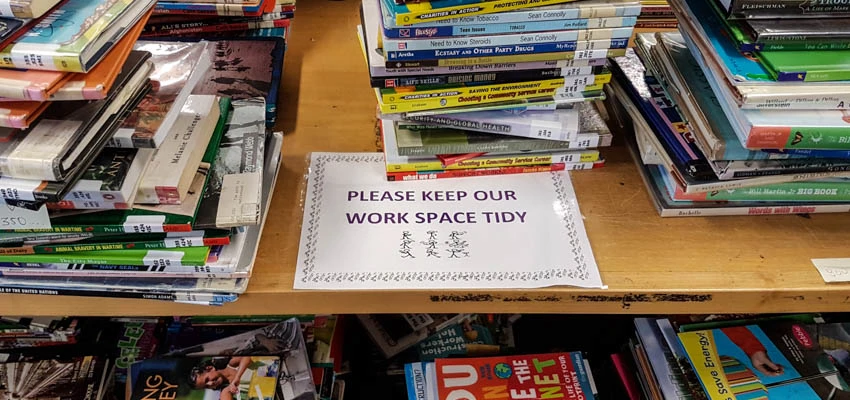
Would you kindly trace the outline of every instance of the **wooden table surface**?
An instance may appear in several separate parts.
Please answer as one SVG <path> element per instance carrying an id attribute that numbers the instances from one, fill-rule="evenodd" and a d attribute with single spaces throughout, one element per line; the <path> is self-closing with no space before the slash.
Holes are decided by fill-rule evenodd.
<path id="1" fill-rule="evenodd" d="M 607 291 L 563 287 L 533 290 L 366 291 L 292 291 L 302 213 L 300 207 L 307 155 L 314 151 L 349 152 L 376 151 L 375 100 L 356 35 L 359 3 L 354 0 L 334 1 L 314 0 L 299 2 L 285 63 L 283 88 L 279 105 L 278 129 L 285 132 L 282 168 L 249 289 L 237 302 L 219 308 L 143 300 L 13 295 L 0 295 L 0 315 L 139 315 L 445 312 L 664 313 L 841 311 L 850 309 L 850 284 L 825 284 L 811 263 L 811 258 L 850 258 L 850 215 L 774 216 L 663 219 L 658 217 L 629 156 L 621 146 L 603 150 L 608 164 L 602 169 L 572 173 L 588 233 Z"/>

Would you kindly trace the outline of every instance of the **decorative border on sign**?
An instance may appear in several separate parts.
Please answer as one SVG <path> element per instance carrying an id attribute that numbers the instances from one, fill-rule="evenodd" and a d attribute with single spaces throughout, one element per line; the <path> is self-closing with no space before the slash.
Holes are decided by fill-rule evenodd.
<path id="1" fill-rule="evenodd" d="M 323 202 L 321 189 L 324 184 L 327 164 L 333 162 L 357 163 L 368 162 L 384 162 L 383 155 L 358 156 L 339 154 L 316 156 L 311 166 L 313 179 L 309 187 L 311 202 L 309 210 L 305 209 L 307 215 L 304 251 L 303 255 L 304 265 L 301 282 L 317 282 L 422 282 L 459 281 L 464 282 L 509 281 L 524 281 L 550 280 L 565 277 L 584 281 L 591 279 L 586 258 L 580 248 L 581 236 L 574 216 L 579 213 L 574 203 L 569 200 L 569 191 L 560 172 L 551 172 L 550 175 L 559 205 L 559 212 L 563 217 L 562 221 L 567 232 L 573 260 L 578 264 L 577 268 L 569 270 L 562 268 L 550 268 L 536 271 L 518 272 L 386 272 L 314 273 L 317 248 L 319 227 Z"/>

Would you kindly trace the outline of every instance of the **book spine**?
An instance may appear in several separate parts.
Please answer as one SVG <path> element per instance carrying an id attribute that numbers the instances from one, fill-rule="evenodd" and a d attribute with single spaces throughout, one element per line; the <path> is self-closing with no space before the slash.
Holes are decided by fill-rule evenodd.
<path id="1" fill-rule="evenodd" d="M 627 5 L 607 4 L 603 6 L 592 4 L 586 6 L 579 2 L 568 4 L 569 8 L 551 9 L 540 10 L 533 8 L 475 16 L 468 16 L 435 21 L 419 24 L 409 27 L 409 29 L 448 26 L 524 23 L 547 21 L 560 21 L 582 19 L 622 17 L 637 17 L 641 12 L 641 7 L 636 5 Z M 405 28 L 404 24 L 399 26 L 391 16 L 387 17 L 385 12 L 384 24 L 388 28 Z"/>
<path id="2" fill-rule="evenodd" d="M 580 99 L 601 91 L 603 85 L 590 85 L 578 87 L 571 87 L 518 89 L 504 92 L 487 94 L 474 94 L 466 96 L 436 97 L 413 101 L 407 101 L 399 103 L 379 103 L 379 108 L 382 113 L 388 114 L 438 109 L 443 110 L 464 106 L 493 103 L 508 100 L 518 100 L 551 96 L 559 96 Z"/>
<path id="3" fill-rule="evenodd" d="M 580 163 L 592 163 L 600 160 L 600 153 L 596 150 L 580 151 L 545 154 L 532 154 L 523 156 L 487 157 L 478 157 L 460 161 L 446 166 L 440 161 L 432 161 L 397 163 L 387 159 L 387 172 L 410 172 L 444 170 L 464 170 L 485 168 L 531 166 L 549 165 L 563 163 L 567 164 Z"/>
<path id="4" fill-rule="evenodd" d="M 198 263 L 193 260 L 189 260 L 183 251 L 169 251 L 151 250 L 137 258 L 134 256 L 128 257 L 120 255 L 116 257 L 109 255 L 109 250 L 104 251 L 99 255 L 92 254 L 95 248 L 108 246 L 89 245 L 82 248 L 93 257 L 78 256 L 76 252 L 46 253 L 39 253 L 27 255 L 20 258 L 16 255 L 6 255 L 0 256 L 0 261 L 12 262 L 21 261 L 32 263 L 53 263 L 113 265 L 113 264 L 147 266 L 165 266 L 180 267 L 184 265 L 203 265 L 205 261 Z"/>
<path id="5" fill-rule="evenodd" d="M 446 37 L 473 35 L 486 35 L 528 32 L 535 32 L 606 28 L 631 27 L 637 23 L 637 17 L 632 16 L 628 17 L 622 17 L 583 19 L 556 20 L 533 22 L 505 23 L 474 25 L 419 27 L 390 28 L 383 31 L 387 38 L 407 38 L 416 39 L 423 38 Z"/>
<path id="6" fill-rule="evenodd" d="M 781 150 L 763 149 L 764 152 L 776 154 L 786 154 L 792 156 L 797 156 L 801 158 L 811 158 L 834 159 L 843 159 L 845 160 L 850 159 L 850 150 L 846 151 L 842 150 L 817 150 L 797 149 Z"/>
<path id="7" fill-rule="evenodd" d="M 728 190 L 793 182 L 799 182 L 826 178 L 841 177 L 850 177 L 850 173 L 846 172 L 821 172 L 819 173 L 805 173 L 764 176 L 755 178 L 703 183 L 688 185 L 685 191 L 687 194 Z"/>
<path id="8" fill-rule="evenodd" d="M 531 142 L 515 143 L 476 143 L 444 145 L 428 145 L 420 147 L 398 147 L 399 156 L 415 156 L 441 154 L 455 154 L 501 152 L 544 151 L 577 150 L 600 147 L 610 145 L 611 136 L 607 135 L 579 134 L 577 140 L 566 142 L 540 140 Z"/>
<path id="9" fill-rule="evenodd" d="M 387 60 L 385 64 L 387 68 L 405 68 L 438 67 L 465 66 L 482 64 L 516 63 L 550 61 L 603 59 L 613 57 L 619 57 L 625 55 L 625 49 L 600 49 L 598 50 L 592 50 L 565 52 L 558 52 L 531 54 L 509 55 L 484 57 L 429 59 L 431 60 L 399 60 L 393 61 Z"/>
<path id="10" fill-rule="evenodd" d="M 796 166 L 783 166 L 783 163 L 776 166 L 770 166 L 771 162 L 767 161 L 763 163 L 756 161 L 733 161 L 724 163 L 722 168 L 717 174 L 718 178 L 722 180 L 731 179 L 738 179 L 767 176 L 787 174 L 806 173 L 835 172 L 850 171 L 850 165 L 837 163 L 818 163 L 810 165 L 801 164 Z M 762 168 L 763 164 L 769 164 Z"/>
<path id="11" fill-rule="evenodd" d="M 559 68 L 560 69 L 576 69 L 588 67 L 604 67 L 607 61 L 604 57 L 600 59 L 581 59 L 545 61 L 535 62 L 522 62 L 466 65 L 439 67 L 397 68 L 376 67 L 370 68 L 371 75 L 378 79 L 389 79 L 399 77 L 415 77 L 437 75 L 449 75 L 465 73 L 479 73 L 549 69 Z"/>
<path id="12" fill-rule="evenodd" d="M 241 31 L 257 29 L 274 28 L 285 28 L 289 26 L 289 19 L 278 19 L 280 20 L 266 21 L 248 22 L 213 24 L 208 24 L 202 21 L 179 25 L 194 25 L 190 26 L 167 28 L 162 28 L 142 34 L 143 37 L 150 37 L 173 36 L 200 33 L 228 32 L 233 31 Z"/>
<path id="13" fill-rule="evenodd" d="M 732 207 L 717 207 L 701 208 L 697 207 L 684 210 L 676 209 L 665 209 L 660 211 L 661 217 L 695 217 L 718 216 L 771 215 L 809 214 L 830 213 L 843 213 L 850 212 L 850 204 L 841 204 L 813 205 L 799 204 L 801 205 L 787 206 Z"/>
<path id="14" fill-rule="evenodd" d="M 775 41 L 777 42 L 765 41 L 758 44 L 761 48 L 758 50 L 771 51 L 822 51 L 845 50 L 850 49 L 850 38 L 838 41 L 826 41 L 814 39 L 810 41 L 801 42 L 803 41 Z"/>
<path id="15" fill-rule="evenodd" d="M 531 7 L 536 7 L 559 4 L 573 1 L 571 0 L 494 0 L 494 1 L 440 8 L 436 9 L 422 9 L 413 11 L 401 12 L 395 14 L 395 23 L 399 25 L 405 25 L 418 24 L 435 21 L 445 20 L 453 18 L 488 14 L 511 11 Z"/>
<path id="16" fill-rule="evenodd" d="M 700 201 L 763 201 L 786 202 L 850 202 L 850 190 L 847 183 L 829 182 L 801 182 L 757 187 L 692 194 L 681 193 L 677 190 L 675 200 Z"/>
<path id="17" fill-rule="evenodd" d="M 750 129 L 745 147 L 749 149 L 777 149 L 850 150 L 850 129 L 844 128 L 832 128 L 826 127 L 822 128 L 802 127 L 765 127 L 755 126 Z"/>
<path id="18" fill-rule="evenodd" d="M 838 1 L 826 2 L 831 4 L 819 1 L 783 0 L 772 0 L 768 2 L 757 0 L 733 0 L 729 10 L 729 15 L 730 19 L 763 19 L 786 18 L 831 18 L 850 15 L 850 3 L 843 1 Z"/>
<path id="19" fill-rule="evenodd" d="M 434 126 L 513 136 L 562 141 L 575 140 L 578 133 L 579 122 L 578 113 L 571 117 L 556 121 L 524 118 L 516 119 L 478 119 L 475 114 L 443 114 L 439 115 L 405 116 L 407 120 L 425 123 Z"/>
<path id="20" fill-rule="evenodd" d="M 182 266 L 177 267 L 171 266 L 145 266 L 123 265 L 98 265 L 76 264 L 45 264 L 50 267 L 0 267 L 0 274 L 7 276 L 50 276 L 101 277 L 116 278 L 120 277 L 135 278 L 203 278 L 232 279 L 241 277 L 245 274 L 235 273 L 233 267 L 221 266 L 196 266 L 192 267 Z"/>
<path id="21" fill-rule="evenodd" d="M 769 110 L 792 109 L 821 110 L 842 110 L 850 108 L 850 94 L 802 94 L 790 96 L 782 95 L 754 95 L 743 93 L 741 109 L 762 109 Z"/>
<path id="22" fill-rule="evenodd" d="M 628 39 L 603 39 L 605 40 L 551 42 L 534 44 L 510 45 L 466 48 L 437 49 L 425 50 L 409 50 L 387 51 L 385 53 L 388 61 L 409 61 L 456 58 L 497 56 L 501 57 L 545 53 L 574 52 L 602 49 L 625 49 L 628 44 Z"/>
<path id="23" fill-rule="evenodd" d="M 394 104 L 438 98 L 442 98 L 460 96 L 466 96 L 478 94 L 499 93 L 507 91 L 514 91 L 532 89 L 556 89 L 565 86 L 566 82 L 565 78 L 558 78 L 546 80 L 514 83 L 499 84 L 483 86 L 473 85 L 474 86 L 431 90 L 422 90 L 409 92 L 405 90 L 396 91 L 391 89 L 386 93 L 382 93 L 380 98 L 381 102 Z"/>
<path id="24" fill-rule="evenodd" d="M 192 232 L 192 226 L 190 223 L 180 224 L 173 224 L 144 222 L 139 220 L 137 221 L 127 222 L 122 225 L 57 225 L 49 229 L 0 229 L 0 232 L 27 233 L 126 233 L 144 233 L 167 232 Z"/>
<path id="25" fill-rule="evenodd" d="M 552 32 L 543 32 L 523 34 L 494 35 L 485 37 L 475 36 L 466 36 L 455 38 L 417 39 L 384 39 L 382 49 L 388 53 L 405 51 L 426 50 L 486 49 L 490 47 L 555 43 L 585 41 L 619 38 L 628 38 L 631 34 L 632 28 L 614 28 L 610 29 L 571 30 Z M 470 50 L 476 54 L 490 54 L 479 51 Z M 607 48 L 612 46 L 599 46 Z M 560 50 L 564 51 L 574 51 L 572 50 Z"/>
<path id="26" fill-rule="evenodd" d="M 794 82 L 798 81 L 809 82 L 822 82 L 837 81 L 850 80 L 850 69 L 843 67 L 839 67 L 834 69 L 826 69 L 809 72 L 805 71 L 791 72 L 785 72 L 779 71 L 777 74 L 777 81 L 786 82 Z"/>
<path id="27" fill-rule="evenodd" d="M 566 164 L 551 164 L 553 165 L 522 167 L 507 167 L 478 169 L 460 170 L 436 171 L 412 172 L 388 172 L 387 177 L 388 181 L 409 181 L 438 179 L 457 178 L 477 176 L 485 176 L 530 173 L 560 171 L 566 168 Z"/>
<path id="28" fill-rule="evenodd" d="M 602 71 L 603 67 L 593 67 L 565 68 L 556 68 L 533 70 L 505 71 L 493 72 L 474 72 L 461 74 L 383 78 L 376 77 L 371 79 L 372 87 L 383 88 L 407 87 L 409 86 L 430 85 L 472 84 L 481 85 L 542 80 L 570 76 L 595 74 Z M 572 75 L 565 75 L 565 73 L 572 73 Z"/>
<path id="29" fill-rule="evenodd" d="M 154 9 L 154 14 L 178 14 L 201 15 L 234 16 L 249 16 L 253 17 L 262 15 L 268 2 L 261 1 L 258 5 L 252 6 L 247 6 L 239 4 L 201 4 L 161 2 L 158 1 Z"/>
<path id="30" fill-rule="evenodd" d="M 31 287 L 8 285 L 0 285 L 0 294 L 18 294 L 41 295 L 66 296 L 97 297 L 128 298 L 136 299 L 159 300 L 179 302 L 204 303 L 208 303 L 211 305 L 219 305 L 236 301 L 238 296 L 233 294 L 198 293 L 186 292 L 144 292 L 124 290 L 87 290 L 75 289 Z"/>

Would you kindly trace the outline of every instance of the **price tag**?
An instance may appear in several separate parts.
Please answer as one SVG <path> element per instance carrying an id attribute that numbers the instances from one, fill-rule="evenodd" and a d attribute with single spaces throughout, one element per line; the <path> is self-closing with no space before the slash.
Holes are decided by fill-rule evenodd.
<path id="1" fill-rule="evenodd" d="M 11 6 L 11 2 L 9 1 L 0 1 L 0 16 L 4 17 L 13 18 L 14 18 L 14 15 Z"/>
<path id="2" fill-rule="evenodd" d="M 128 216 L 123 225 L 125 233 L 160 233 L 164 232 L 163 226 L 165 222 L 165 215 L 160 215 L 158 216 Z"/>
<path id="3" fill-rule="evenodd" d="M 29 229 L 52 229 L 46 205 L 43 205 L 36 210 L 32 210 L 3 203 L 0 206 L 0 230 Z"/>
<path id="4" fill-rule="evenodd" d="M 147 251 L 146 255 L 143 259 L 143 264 L 155 267 L 181 267 L 182 265 L 181 260 L 183 256 L 183 252 L 176 252 L 155 250 Z"/>
<path id="5" fill-rule="evenodd" d="M 165 238 L 165 244 L 166 248 L 196 247 L 203 246 L 203 237 L 174 237 L 172 238 Z"/>
<path id="6" fill-rule="evenodd" d="M 563 137 L 560 124 L 552 121 L 536 120 L 531 120 L 531 132 L 534 138 L 553 140 L 567 140 L 562 138 Z"/>
<path id="7" fill-rule="evenodd" d="M 584 50 L 576 51 L 575 54 L 574 59 L 578 60 L 581 59 L 591 59 L 606 58 L 608 53 L 608 49 L 597 49 L 595 50 Z"/>

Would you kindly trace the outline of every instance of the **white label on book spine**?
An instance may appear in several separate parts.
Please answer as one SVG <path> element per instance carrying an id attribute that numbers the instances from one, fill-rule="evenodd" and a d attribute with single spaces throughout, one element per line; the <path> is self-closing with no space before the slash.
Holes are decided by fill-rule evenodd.
<path id="1" fill-rule="evenodd" d="M 826 259 L 811 259 L 814 265 L 821 275 L 825 282 L 829 283 L 842 282 L 850 282 L 850 258 L 828 258 Z"/>
<path id="2" fill-rule="evenodd" d="M 165 215 L 152 215 L 150 216 L 131 216 L 127 217 L 124 224 L 123 223 L 125 233 L 160 233 L 164 232 Z"/>
<path id="3" fill-rule="evenodd" d="M 166 248 L 171 248 L 194 247 L 203 246 L 204 237 L 175 237 L 165 239 L 164 242 Z"/>
<path id="4" fill-rule="evenodd" d="M 5 17 L 13 18 L 14 14 L 11 7 L 11 1 L 7 0 L 0 0 L 0 16 Z"/>
<path id="5" fill-rule="evenodd" d="M 235 224 L 251 224 L 256 223 L 259 211 L 260 197 L 260 190 L 262 178 L 260 172 L 247 172 L 249 173 L 231 174 L 225 175 L 223 178 L 220 198 L 216 218 L 216 226 L 225 226 Z"/>
<path id="6" fill-rule="evenodd" d="M 146 255 L 143 259 L 143 264 L 146 265 L 158 267 L 181 267 L 182 265 L 181 261 L 184 255 L 184 252 L 179 252 L 155 250 L 147 251 Z"/>
<path id="7" fill-rule="evenodd" d="M 84 179 L 81 179 L 75 184 L 73 188 L 62 200 L 73 202 L 89 201 L 100 202 L 105 202 L 101 189 L 103 184 L 101 181 Z M 110 201 L 115 201 L 112 195 L 113 199 Z"/>
<path id="8" fill-rule="evenodd" d="M 538 120 L 531 120 L 531 129 L 532 137 L 541 139 L 565 141 L 570 139 L 562 132 L 560 123 L 552 121 Z"/>
<path id="9" fill-rule="evenodd" d="M 52 228 L 46 205 L 42 205 L 38 210 L 32 210 L 13 206 L 3 203 L 0 207 L 0 229 L 6 230 L 15 229 L 48 229 Z"/>
<path id="10" fill-rule="evenodd" d="M 14 200 L 18 200 L 35 201 L 34 194 L 37 188 L 41 185 L 41 181 L 33 180 L 24 180 L 5 177 L 0 177 L 0 198 Z"/>
<path id="11" fill-rule="evenodd" d="M 575 52 L 574 60 L 578 60 L 593 59 L 606 58 L 608 53 L 609 49 L 588 49 L 586 50 L 579 50 Z"/>

